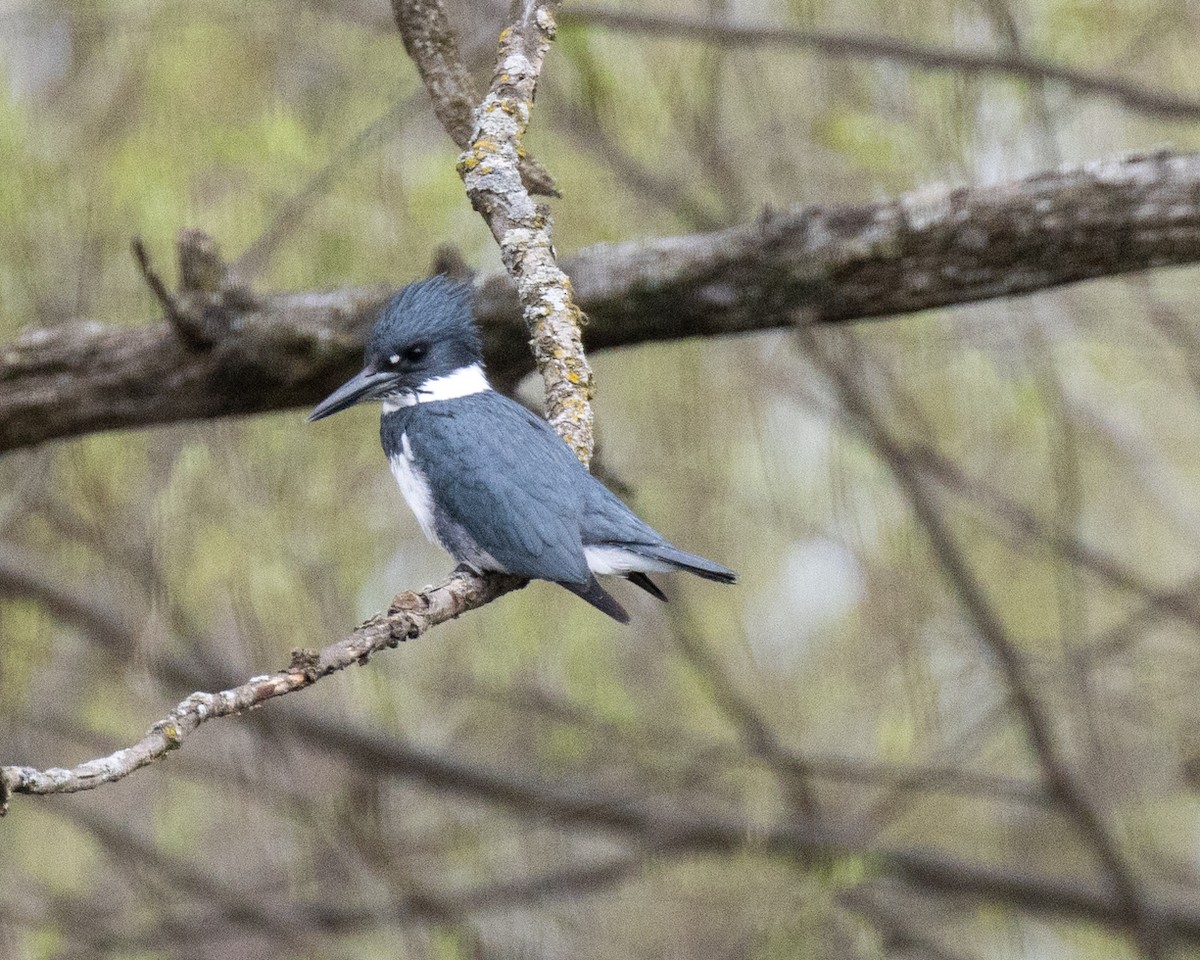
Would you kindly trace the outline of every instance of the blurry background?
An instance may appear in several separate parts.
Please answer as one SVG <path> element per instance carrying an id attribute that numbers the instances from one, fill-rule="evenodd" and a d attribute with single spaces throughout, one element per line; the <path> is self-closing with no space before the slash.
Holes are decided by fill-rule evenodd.
<path id="1" fill-rule="evenodd" d="M 1200 548 L 1200 350 L 1195 269 L 1182 269 L 852 327 L 657 345 L 594 355 L 601 460 L 641 514 L 676 542 L 739 570 L 737 588 L 674 577 L 666 608 L 617 586 L 635 621 L 621 629 L 559 589 L 540 583 L 261 712 L 207 727 L 168 760 L 89 795 L 18 800 L 0 827 L 0 958 L 368 957 L 459 958 L 1110 957 L 1163 955 L 1156 905 L 1199 902 Z M 427 274 L 436 245 L 452 240 L 477 270 L 497 269 L 497 249 L 453 170 L 457 152 L 436 122 L 383 1 L 5 0 L 0 18 L 0 343 L 24 329 L 80 322 L 149 324 L 160 312 L 127 251 L 138 233 L 164 265 L 181 226 L 208 230 L 232 259 L 253 248 L 254 283 L 264 290 L 403 282 Z M 378 450 L 375 409 L 308 426 L 299 411 L 62 441 L 0 458 L 0 763 L 69 765 L 131 743 L 183 696 L 283 666 L 293 646 L 320 647 L 451 566 L 410 517 Z M 936 183 L 988 183 L 1133 149 L 1198 146 L 1200 117 L 1172 119 L 1053 83 L 793 48 L 739 48 L 603 26 L 569 3 L 543 78 L 529 144 L 566 195 L 553 205 L 558 249 L 736 224 L 770 204 L 867 202 Z M 1029 56 L 1197 96 L 1195 0 L 662 0 L 613 4 L 612 10 L 880 34 L 934 47 Z M 487 80 L 506 3 L 451 3 L 465 54 Z M 662 808 L 725 824 L 738 840 L 674 847 L 640 812 Z M 982 871 L 976 887 L 901 875 L 885 854 L 902 849 Z M 847 838 L 827 859 L 799 856 L 770 833 L 819 823 Z M 1013 894 L 1002 879 L 1082 887 L 1112 909 Z"/>

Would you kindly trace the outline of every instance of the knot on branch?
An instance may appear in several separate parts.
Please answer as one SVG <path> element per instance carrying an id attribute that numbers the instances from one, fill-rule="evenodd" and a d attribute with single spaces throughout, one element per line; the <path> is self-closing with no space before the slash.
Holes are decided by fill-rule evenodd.
<path id="1" fill-rule="evenodd" d="M 397 643 L 416 638 L 423 632 L 419 623 L 429 614 L 430 605 L 428 597 L 423 593 L 405 591 L 395 596 L 387 612 L 387 620 L 393 641 Z"/>
<path id="2" fill-rule="evenodd" d="M 291 656 L 288 671 L 294 673 L 302 675 L 307 683 L 313 682 L 321 676 L 320 667 L 320 656 L 318 652 L 307 648 L 296 648 L 291 651 Z"/>
<path id="3" fill-rule="evenodd" d="M 151 730 L 151 734 L 156 734 L 162 737 L 164 745 L 166 751 L 178 749 L 181 745 L 185 735 L 174 717 L 169 717 L 154 724 Z"/>
<path id="4" fill-rule="evenodd" d="M 144 243 L 140 237 L 135 237 L 132 244 L 135 259 L 149 287 L 162 306 L 166 317 L 180 338 L 193 349 L 207 349 L 225 339 L 235 327 L 236 314 L 255 308 L 255 301 L 249 290 L 237 280 L 221 256 L 217 242 L 201 229 L 187 228 L 179 232 L 176 242 L 179 288 L 173 294 L 152 265 Z"/>

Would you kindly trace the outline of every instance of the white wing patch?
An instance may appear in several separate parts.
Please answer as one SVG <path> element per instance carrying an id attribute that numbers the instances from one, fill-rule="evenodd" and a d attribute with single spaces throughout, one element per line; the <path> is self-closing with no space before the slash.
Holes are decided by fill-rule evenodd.
<path id="1" fill-rule="evenodd" d="M 389 458 L 390 468 L 406 502 L 414 514 L 426 538 L 432 543 L 441 545 L 436 533 L 432 494 L 427 479 L 415 465 L 411 446 L 406 433 L 401 435 L 401 448 L 402 452 Z"/>
<path id="2" fill-rule="evenodd" d="M 630 550 L 614 545 L 584 545 L 584 553 L 589 569 L 594 573 L 600 575 L 623 575 L 633 572 L 669 572 L 677 568 L 665 562 L 645 557 Z"/>

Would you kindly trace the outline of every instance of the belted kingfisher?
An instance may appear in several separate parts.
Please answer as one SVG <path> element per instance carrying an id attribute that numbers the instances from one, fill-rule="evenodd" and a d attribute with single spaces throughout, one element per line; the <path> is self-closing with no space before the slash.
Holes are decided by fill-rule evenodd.
<path id="1" fill-rule="evenodd" d="M 616 620 L 628 623 L 627 611 L 597 582 L 596 574 L 618 574 L 660 599 L 667 598 L 646 574 L 680 569 L 725 584 L 737 580 L 734 571 L 671 545 L 591 475 L 545 420 L 491 388 L 483 369 L 481 345 L 472 314 L 469 288 L 442 275 L 407 285 L 387 302 L 366 343 L 364 369 L 318 405 L 308 418 L 311 423 L 365 400 L 382 399 L 381 440 L 395 479 L 427 538 L 445 548 L 459 563 L 479 572 L 496 571 L 558 583 Z"/>

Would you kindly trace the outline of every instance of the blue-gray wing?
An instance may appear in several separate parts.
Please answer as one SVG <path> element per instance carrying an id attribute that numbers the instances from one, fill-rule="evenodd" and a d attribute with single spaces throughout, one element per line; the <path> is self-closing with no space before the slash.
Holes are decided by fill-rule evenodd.
<path id="1" fill-rule="evenodd" d="M 490 391 L 444 403 L 417 404 L 405 427 L 414 460 L 438 494 L 435 514 L 440 539 L 460 561 L 468 551 L 455 549 L 455 539 L 464 534 L 513 575 L 586 585 L 590 576 L 581 538 L 582 485 L 593 480 L 545 420 L 501 395 Z"/>

